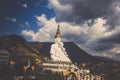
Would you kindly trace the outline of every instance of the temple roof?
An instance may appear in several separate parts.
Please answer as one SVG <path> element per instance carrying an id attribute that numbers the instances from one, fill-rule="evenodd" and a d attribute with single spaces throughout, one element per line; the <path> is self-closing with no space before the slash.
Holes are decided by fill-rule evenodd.
<path id="1" fill-rule="evenodd" d="M 59 38 L 57 37 L 61 38 L 62 37 L 60 32 L 60 28 L 58 24 L 57 31 L 55 37 L 55 38 Z"/>

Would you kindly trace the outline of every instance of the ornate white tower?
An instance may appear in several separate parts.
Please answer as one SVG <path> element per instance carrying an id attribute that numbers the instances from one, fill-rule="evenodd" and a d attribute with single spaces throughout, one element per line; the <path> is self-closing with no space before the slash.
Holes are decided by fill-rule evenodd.
<path id="1" fill-rule="evenodd" d="M 64 47 L 64 44 L 61 39 L 62 37 L 60 33 L 60 29 L 59 24 L 57 30 L 55 37 L 55 43 L 51 45 L 51 50 L 50 51 L 51 57 L 51 61 L 54 62 L 71 62 L 71 60 L 70 60 Z"/>

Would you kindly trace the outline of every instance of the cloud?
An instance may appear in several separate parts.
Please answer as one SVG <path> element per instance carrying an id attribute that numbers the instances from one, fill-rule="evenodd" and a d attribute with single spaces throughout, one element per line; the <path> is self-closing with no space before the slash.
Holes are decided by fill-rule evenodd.
<path id="1" fill-rule="evenodd" d="M 115 47 L 111 49 L 111 53 L 113 54 L 112 58 L 116 60 L 120 60 L 120 45 L 118 44 L 117 43 Z"/>
<path id="2" fill-rule="evenodd" d="M 25 25 L 29 27 L 30 25 L 31 24 L 27 21 L 25 21 Z"/>
<path id="3" fill-rule="evenodd" d="M 119 33 L 120 29 L 120 25 L 118 28 L 117 26 L 114 30 L 114 34 L 112 34 L 112 35 L 99 40 L 98 42 L 109 43 L 111 43 L 120 44 L 120 31 Z"/>
<path id="4" fill-rule="evenodd" d="M 49 0 L 48 8 L 50 8 L 51 10 L 51 8 L 55 10 L 56 14 L 56 20 L 58 21 L 73 22 L 77 24 L 83 24 L 83 23 L 87 21 L 85 20 L 93 20 L 93 21 L 100 17 L 105 18 L 103 19 L 107 19 L 107 23 L 106 24 L 112 25 L 109 27 L 110 29 L 115 27 L 115 26 L 120 24 L 119 21 L 120 23 L 120 1 L 118 0 L 96 0 L 98 1 L 94 0 L 74 0 L 76 1 L 72 0 Z"/>
<path id="5" fill-rule="evenodd" d="M 24 35 L 34 37 L 35 33 L 31 30 L 26 30 L 22 31 L 22 35 L 23 33 Z"/>
<path id="6" fill-rule="evenodd" d="M 93 50 L 98 51 L 102 51 L 106 50 L 104 51 L 109 50 L 114 48 L 118 45 L 115 44 L 118 44 L 119 46 L 120 42 L 120 31 L 119 33 L 120 29 L 120 26 L 116 27 L 113 31 L 112 29 L 110 34 L 112 35 L 106 36 L 105 37 L 98 39 L 95 43 L 97 44 L 89 44 L 92 46 L 90 48 Z M 120 50 L 120 47 L 119 48 Z M 110 52 L 111 52 L 111 51 L 110 50 Z M 116 51 L 116 53 L 117 53 L 117 52 Z"/>
<path id="7" fill-rule="evenodd" d="M 22 7 L 27 8 L 28 6 L 28 5 L 24 3 L 23 5 L 22 3 Z"/>
<path id="8" fill-rule="evenodd" d="M 68 13 L 72 11 L 72 6 L 69 4 L 64 5 L 60 3 L 59 4 L 59 0 L 49 0 L 49 2 L 48 6 L 51 10 L 52 8 L 57 12 L 61 12 L 65 13 L 63 12 Z"/>
<path id="9" fill-rule="evenodd" d="M 45 42 L 46 41 L 53 41 L 53 38 L 55 34 L 56 29 L 55 31 L 56 27 L 56 25 L 57 25 L 55 21 L 55 18 L 51 18 L 50 20 L 47 20 L 45 15 L 44 14 L 40 16 L 38 16 L 36 17 L 38 21 L 37 20 L 38 26 L 43 26 L 41 27 L 40 27 L 38 31 L 36 32 L 31 31 L 33 30 L 26 30 L 22 31 L 22 34 L 29 36 L 33 37 L 32 38 L 32 40 L 37 41 Z"/>
<path id="10" fill-rule="evenodd" d="M 115 54 L 120 54 L 120 45 L 118 44 L 117 43 L 115 47 L 111 49 L 111 52 Z"/>
<path id="11" fill-rule="evenodd" d="M 13 17 L 13 18 L 8 17 L 5 19 L 13 22 L 17 22 L 16 18 Z"/>
<path id="12" fill-rule="evenodd" d="M 99 53 L 101 54 L 97 54 L 95 55 L 107 57 L 111 58 L 115 60 L 120 60 L 120 45 L 118 44 L 117 43 L 114 47 L 109 50 L 105 52 Z"/>
<path id="13" fill-rule="evenodd" d="M 17 21 L 16 18 L 12 18 L 10 19 L 12 22 L 16 22 Z"/>

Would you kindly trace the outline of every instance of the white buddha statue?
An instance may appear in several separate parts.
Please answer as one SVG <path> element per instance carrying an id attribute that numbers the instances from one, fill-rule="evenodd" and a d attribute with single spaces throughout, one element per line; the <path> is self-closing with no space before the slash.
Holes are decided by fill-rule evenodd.
<path id="1" fill-rule="evenodd" d="M 71 62 L 71 61 L 68 56 L 66 50 L 65 52 L 64 44 L 61 39 L 61 33 L 60 35 L 59 24 L 58 27 L 55 37 L 55 43 L 51 45 L 51 49 L 50 52 L 51 56 L 51 60 L 54 62 Z"/>

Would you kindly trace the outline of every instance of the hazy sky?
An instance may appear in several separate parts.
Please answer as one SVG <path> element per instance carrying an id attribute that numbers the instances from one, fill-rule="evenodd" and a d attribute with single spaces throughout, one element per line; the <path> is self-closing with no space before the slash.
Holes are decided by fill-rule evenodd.
<path id="1" fill-rule="evenodd" d="M 0 0 L 0 35 L 17 34 L 21 35 L 30 41 L 40 41 L 44 42 L 49 41 L 53 41 L 53 40 L 56 30 L 58 23 L 59 23 L 61 31 L 61 33 L 65 41 L 72 41 L 74 42 L 83 49 L 87 52 L 94 55 L 104 56 L 112 58 L 116 58 L 119 59 L 120 57 L 120 0 Z"/>

